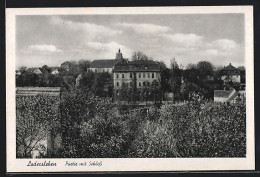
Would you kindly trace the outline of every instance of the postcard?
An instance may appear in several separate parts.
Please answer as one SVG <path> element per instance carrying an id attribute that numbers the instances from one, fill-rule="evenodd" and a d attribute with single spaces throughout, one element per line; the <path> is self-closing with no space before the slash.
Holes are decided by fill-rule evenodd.
<path id="1" fill-rule="evenodd" d="M 7 8 L 6 14 L 6 96 L 7 172 L 57 172 L 154 171 L 207 171 L 230 170 L 255 170 L 254 123 L 254 67 L 253 44 L 253 6 L 194 6 L 192 7 L 135 7 L 63 8 Z"/>

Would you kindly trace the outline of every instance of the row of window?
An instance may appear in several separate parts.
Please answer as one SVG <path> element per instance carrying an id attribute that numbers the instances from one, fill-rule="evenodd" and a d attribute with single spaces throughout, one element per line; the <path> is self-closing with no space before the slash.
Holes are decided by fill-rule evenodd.
<path id="1" fill-rule="evenodd" d="M 99 68 L 97 70 L 97 68 L 93 71 L 97 72 L 109 72 L 109 69 L 105 69 Z M 94 70 L 92 69 L 88 69 L 91 71 L 92 71 Z"/>
<path id="2" fill-rule="evenodd" d="M 156 73 L 138 73 L 138 77 L 141 78 L 147 78 L 145 77 L 149 78 L 152 77 L 150 78 L 154 78 Z M 121 79 L 122 78 L 125 78 L 125 74 L 121 74 Z M 133 78 L 133 73 L 130 73 L 130 78 Z M 120 74 L 116 74 L 116 79 L 117 77 L 118 79 Z"/>
<path id="3" fill-rule="evenodd" d="M 154 86 L 154 84 L 149 82 L 138 82 L 138 84 L 140 87 L 143 86 L 150 86 L 150 85 Z M 116 86 L 119 87 L 120 86 L 119 82 L 116 82 Z M 129 84 L 131 87 L 132 83 L 132 82 L 130 82 Z M 125 86 L 128 86 L 128 83 L 123 83 L 127 85 Z"/>
<path id="4" fill-rule="evenodd" d="M 153 94 L 157 94 L 156 93 L 149 91 L 142 91 L 144 92 L 140 91 L 137 93 L 140 95 L 148 95 L 149 96 Z M 120 95 L 120 93 L 117 89 L 116 94 L 119 95 Z M 131 90 L 129 94 L 132 94 L 133 93 Z"/>

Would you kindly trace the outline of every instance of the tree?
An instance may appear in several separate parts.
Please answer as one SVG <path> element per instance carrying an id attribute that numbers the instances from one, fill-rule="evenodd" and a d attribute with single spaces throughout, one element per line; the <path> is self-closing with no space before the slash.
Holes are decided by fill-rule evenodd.
<path id="1" fill-rule="evenodd" d="M 197 65 L 195 64 L 189 63 L 188 65 L 187 63 L 186 69 L 197 69 Z"/>
<path id="2" fill-rule="evenodd" d="M 36 96 L 17 96 L 16 99 L 16 141 L 17 157 L 24 158 L 30 158 L 32 151 L 36 149 L 38 145 L 45 146 L 47 145 L 41 142 L 47 139 L 49 132 L 57 130 L 60 126 L 59 114 L 58 109 L 59 111 L 59 100 L 55 97 L 43 95 Z M 55 131 L 58 132 L 60 131 Z"/>
<path id="3" fill-rule="evenodd" d="M 139 52 L 134 52 L 132 56 L 132 61 L 139 60 L 154 60 L 152 58 L 147 56 L 147 55 L 142 52 L 138 51 Z"/>
<path id="4" fill-rule="evenodd" d="M 199 63 L 198 61 L 197 67 L 199 71 L 199 75 L 201 79 L 205 78 L 207 76 L 212 76 L 213 74 L 213 70 L 214 66 L 209 62 L 205 61 L 200 61 Z"/>
<path id="5" fill-rule="evenodd" d="M 60 87 L 61 85 L 62 79 L 58 76 L 57 76 L 50 74 L 48 77 L 48 82 L 49 80 L 48 86 L 51 87 Z"/>
<path id="6" fill-rule="evenodd" d="M 167 92 L 171 91 L 170 80 L 171 76 L 170 72 L 171 73 L 170 69 L 166 67 L 165 63 L 163 61 L 159 61 L 161 62 L 158 62 L 160 66 L 160 80 L 159 80 L 161 85 L 161 89 L 163 93 L 166 92 Z"/>
<path id="7" fill-rule="evenodd" d="M 86 72 L 89 67 L 91 62 L 88 60 L 80 60 L 79 63 L 79 68 L 80 68 L 82 72 Z"/>
<path id="8" fill-rule="evenodd" d="M 180 92 L 181 81 L 182 73 L 176 61 L 175 60 L 174 58 L 171 62 L 170 79 L 169 81 L 171 89 L 173 93 L 173 100 L 178 99 L 178 96 Z"/>
<path id="9" fill-rule="evenodd" d="M 131 95 L 130 90 L 127 84 L 127 83 L 124 82 L 123 81 L 122 86 L 119 90 L 119 98 L 117 98 L 121 101 L 127 101 L 129 103 L 131 100 Z"/>
<path id="10" fill-rule="evenodd" d="M 47 71 L 49 74 L 51 71 L 51 67 L 50 69 L 47 65 L 43 65 L 42 68 L 43 69 Z"/>
<path id="11" fill-rule="evenodd" d="M 27 67 L 23 66 L 22 65 L 19 69 L 20 73 L 22 74 L 26 72 L 27 71 Z"/>

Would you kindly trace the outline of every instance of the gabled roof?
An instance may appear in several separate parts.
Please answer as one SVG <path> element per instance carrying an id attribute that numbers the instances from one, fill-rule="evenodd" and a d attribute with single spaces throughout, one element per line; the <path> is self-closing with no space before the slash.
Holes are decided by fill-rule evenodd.
<path id="1" fill-rule="evenodd" d="M 236 92 L 234 88 L 230 87 L 229 89 L 231 90 L 214 90 L 214 97 L 221 97 L 228 98 L 232 95 L 229 95 Z"/>
<path id="2" fill-rule="evenodd" d="M 70 65 L 72 64 L 68 61 L 65 62 L 60 65 Z"/>
<path id="3" fill-rule="evenodd" d="M 235 92 L 228 100 L 228 101 L 232 101 L 238 94 L 238 92 Z"/>
<path id="4" fill-rule="evenodd" d="M 39 68 L 40 71 L 44 74 L 48 74 L 49 72 L 43 68 Z"/>
<path id="5" fill-rule="evenodd" d="M 232 90 L 227 90 L 229 91 L 225 90 L 214 90 L 214 97 L 218 97 L 229 98 L 230 93 L 231 95 Z"/>
<path id="6" fill-rule="evenodd" d="M 51 67 L 51 72 L 52 72 L 59 69 L 59 67 Z"/>
<path id="7" fill-rule="evenodd" d="M 136 61 L 132 61 L 127 63 L 120 63 L 115 66 L 114 71 L 160 71 L 160 66 L 157 62 L 150 60 L 134 60 Z"/>
<path id="8" fill-rule="evenodd" d="M 100 60 L 93 60 L 90 65 L 90 68 L 112 68 L 118 63 L 122 60 L 119 59 L 104 59 Z"/>
<path id="9" fill-rule="evenodd" d="M 39 71 L 42 73 L 43 73 L 41 70 L 41 68 L 29 68 L 28 67 L 27 72 L 31 72 L 32 73 L 38 70 Z"/>
<path id="10" fill-rule="evenodd" d="M 231 74 L 236 74 L 234 75 L 239 74 L 240 74 L 240 70 L 235 67 L 231 65 L 231 62 L 230 64 L 222 69 L 221 72 L 222 75 Z"/>

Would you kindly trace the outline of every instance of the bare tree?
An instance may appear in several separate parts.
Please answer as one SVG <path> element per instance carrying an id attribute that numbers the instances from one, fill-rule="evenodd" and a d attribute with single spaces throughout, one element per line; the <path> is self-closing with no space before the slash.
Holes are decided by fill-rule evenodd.
<path id="1" fill-rule="evenodd" d="M 153 60 L 153 58 L 152 57 L 148 57 L 147 55 L 140 51 L 136 52 L 134 52 L 132 56 L 132 61 L 139 60 Z"/>

